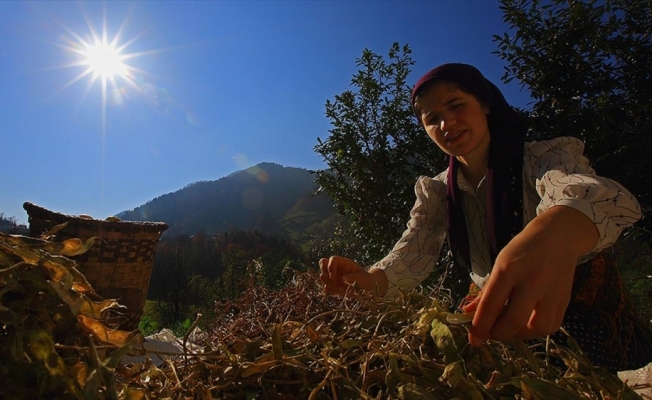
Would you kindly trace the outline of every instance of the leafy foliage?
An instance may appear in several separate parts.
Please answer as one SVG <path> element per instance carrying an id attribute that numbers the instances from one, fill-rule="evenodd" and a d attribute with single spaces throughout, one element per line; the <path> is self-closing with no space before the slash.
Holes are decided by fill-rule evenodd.
<path id="1" fill-rule="evenodd" d="M 544 1 L 500 0 L 505 19 L 512 32 L 493 37 L 499 49 L 494 53 L 507 62 L 504 80 L 508 82 L 516 78 L 534 100 L 530 111 L 536 134 L 541 138 L 572 135 L 580 137 L 586 144 L 586 152 L 598 172 L 621 183 L 637 196 L 643 208 L 644 217 L 639 226 L 648 230 L 648 239 L 652 226 L 652 188 L 646 178 L 652 176 L 652 161 L 649 156 L 652 151 L 652 84 L 652 1 L 611 0 L 601 1 L 576 1 L 556 0 Z"/>
<path id="2" fill-rule="evenodd" d="M 7 399 L 46 398 L 69 399 L 116 399 L 120 390 L 114 371 L 119 361 L 132 347 L 142 343 L 142 336 L 137 332 L 128 332 L 117 329 L 113 322 L 122 307 L 114 300 L 105 300 L 97 296 L 82 274 L 77 270 L 75 262 L 65 257 L 84 253 L 93 245 L 94 237 L 84 243 L 78 239 L 69 239 L 58 244 L 45 240 L 0 233 L 0 361 L 0 398 Z M 61 225 L 45 235 L 54 234 Z"/>
<path id="3" fill-rule="evenodd" d="M 603 399 L 638 399 L 637 395 L 615 376 L 602 369 L 591 366 L 577 349 L 560 348 L 551 342 L 545 353 L 538 355 L 519 340 L 508 344 L 492 342 L 480 350 L 466 345 L 466 329 L 454 324 L 469 321 L 465 316 L 449 314 L 443 305 L 451 302 L 437 292 L 427 294 L 414 291 L 394 299 L 378 300 L 352 287 L 345 299 L 324 295 L 315 273 L 294 274 L 289 285 L 278 291 L 259 286 L 253 279 L 237 299 L 216 304 L 219 317 L 213 327 L 197 337 L 200 342 L 187 347 L 187 340 L 200 318 L 179 322 L 178 328 L 188 332 L 183 338 L 183 353 L 158 366 L 149 361 L 120 363 L 133 347 L 144 353 L 163 355 L 170 353 L 144 350 L 140 333 L 109 329 L 110 319 L 104 318 L 119 307 L 114 300 L 92 299 L 95 293 L 67 256 L 79 254 L 92 246 L 92 239 L 85 243 L 73 238 L 59 244 L 31 238 L 0 234 L 0 357 L 1 396 L 8 399 L 27 398 L 93 399 L 200 398 L 286 398 L 291 399 L 370 398 L 545 398 L 549 397 Z M 564 363 L 556 366 L 547 362 L 548 356 Z"/>
<path id="4" fill-rule="evenodd" d="M 206 331 L 194 350 L 187 350 L 185 354 L 156 367 L 146 362 L 120 366 L 117 371 L 131 389 L 146 392 L 153 398 L 188 398 L 351 399 L 484 399 L 514 398 L 541 399 L 641 399 L 629 387 L 606 370 L 592 366 L 576 347 L 564 348 L 550 342 L 546 351 L 517 340 L 509 343 L 491 342 L 479 349 L 469 346 L 465 327 L 454 323 L 463 323 L 469 319 L 446 311 L 450 300 L 439 292 L 426 293 L 413 291 L 393 299 L 377 299 L 352 287 L 346 298 L 328 296 L 322 292 L 316 272 L 296 273 L 290 284 L 278 291 L 254 285 L 248 286 L 237 300 L 217 303 L 219 317 L 214 326 Z"/>
<path id="5" fill-rule="evenodd" d="M 419 175 L 430 175 L 441 169 L 443 157 L 416 121 L 410 103 L 410 89 L 406 81 L 413 63 L 409 46 L 394 43 L 389 50 L 387 59 L 366 48 L 356 62 L 359 70 L 351 79 L 352 89 L 335 96 L 334 100 L 326 101 L 326 115 L 331 121 L 330 135 L 323 141 L 320 137 L 314 149 L 323 159 L 329 168 L 315 172 L 320 189 L 327 192 L 334 201 L 340 214 L 347 217 L 346 227 L 353 233 L 342 235 L 353 240 L 349 245 L 355 249 L 359 262 L 368 262 L 384 255 L 396 241 L 402 231 L 409 211 L 414 202 L 413 185 Z"/>

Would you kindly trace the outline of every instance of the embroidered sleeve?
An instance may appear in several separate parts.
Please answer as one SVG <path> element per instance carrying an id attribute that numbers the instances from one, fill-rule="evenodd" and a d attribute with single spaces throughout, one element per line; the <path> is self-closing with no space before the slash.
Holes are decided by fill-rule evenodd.
<path id="1" fill-rule="evenodd" d="M 579 139 L 570 137 L 562 137 L 547 141 L 532 142 L 526 151 L 524 167 L 526 176 L 534 182 L 541 200 L 537 208 L 537 215 L 556 205 L 570 206 L 582 212 L 594 222 L 599 232 L 599 241 L 593 253 L 605 248 L 614 243 L 624 228 L 631 226 L 641 217 L 640 205 L 634 196 L 621 185 L 613 180 L 597 175 L 583 154 L 584 144 Z"/>
<path id="2" fill-rule="evenodd" d="M 392 295 L 400 288 L 406 291 L 413 289 L 429 276 L 437 262 L 446 233 L 445 222 L 445 185 L 440 179 L 441 175 L 434 179 L 423 176 L 418 179 L 415 186 L 416 200 L 410 214 L 410 219 L 402 236 L 388 255 L 371 267 L 371 269 L 382 269 L 386 273 L 389 285 L 387 295 Z"/>

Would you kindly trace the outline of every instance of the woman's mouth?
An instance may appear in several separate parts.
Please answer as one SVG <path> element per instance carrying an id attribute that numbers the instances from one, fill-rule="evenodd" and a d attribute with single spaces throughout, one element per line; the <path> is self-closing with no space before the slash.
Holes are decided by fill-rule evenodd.
<path id="1" fill-rule="evenodd" d="M 455 140 L 461 136 L 461 135 L 467 131 L 464 130 L 462 130 L 454 133 L 450 133 L 450 132 L 445 135 L 445 139 L 447 143 L 449 143 Z"/>

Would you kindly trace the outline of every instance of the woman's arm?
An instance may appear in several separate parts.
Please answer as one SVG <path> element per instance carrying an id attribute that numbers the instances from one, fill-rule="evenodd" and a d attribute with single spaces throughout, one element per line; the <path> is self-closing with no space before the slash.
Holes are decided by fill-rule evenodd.
<path id="1" fill-rule="evenodd" d="M 395 293 L 397 289 L 410 290 L 422 282 L 432 271 L 437 261 L 445 236 L 445 184 L 437 178 L 420 177 L 415 185 L 416 201 L 410 213 L 410 219 L 402 236 L 388 255 L 374 265 L 367 271 L 351 260 L 340 257 L 334 257 L 320 260 L 321 277 L 327 293 L 343 294 L 349 284 L 356 283 L 363 289 L 377 292 L 381 296 Z"/>
<path id="2" fill-rule="evenodd" d="M 582 213 L 573 208 L 565 206 L 554 206 L 531 221 L 498 255 L 489 279 L 482 292 L 470 331 L 469 338 L 471 343 L 477 346 L 487 339 L 506 340 L 514 337 L 526 339 L 546 336 L 558 330 L 562 323 L 566 309 L 569 303 L 575 269 L 578 259 L 592 250 L 598 241 L 598 232 L 593 222 Z"/>
<path id="3" fill-rule="evenodd" d="M 387 279 L 388 288 L 387 295 L 395 294 L 399 288 L 404 291 L 409 291 L 423 282 L 432 272 L 438 260 L 441 249 L 446 236 L 446 213 L 444 172 L 435 178 L 420 176 L 415 186 L 416 201 L 410 213 L 410 219 L 402 236 L 389 254 L 370 268 L 371 273 L 377 270 L 383 271 Z"/>
<path id="4" fill-rule="evenodd" d="M 549 141 L 535 143 L 527 149 L 524 162 L 525 176 L 530 178 L 541 198 L 536 217 L 498 255 L 489 279 L 475 305 L 477 309 L 469 335 L 470 342 L 477 346 L 487 338 L 504 340 L 514 337 L 525 338 L 541 337 L 555 332 L 561 324 L 570 299 L 575 267 L 581 257 L 598 251 L 612 244 L 623 229 L 640 218 L 640 208 L 635 198 L 618 183 L 595 174 L 588 161 L 582 154 L 584 144 L 576 138 L 559 138 Z"/>

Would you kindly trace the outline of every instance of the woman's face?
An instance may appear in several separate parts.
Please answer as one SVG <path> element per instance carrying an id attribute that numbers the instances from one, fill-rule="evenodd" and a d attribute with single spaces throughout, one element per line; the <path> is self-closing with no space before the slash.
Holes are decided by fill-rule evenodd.
<path id="1" fill-rule="evenodd" d="M 420 120 L 429 136 L 438 146 L 441 150 L 450 155 L 458 157 L 461 161 L 471 158 L 486 159 L 489 150 L 490 134 L 487 119 L 488 108 L 481 103 L 476 97 L 461 90 L 456 85 L 442 81 L 433 85 L 417 99 L 417 106 L 420 113 Z"/>

